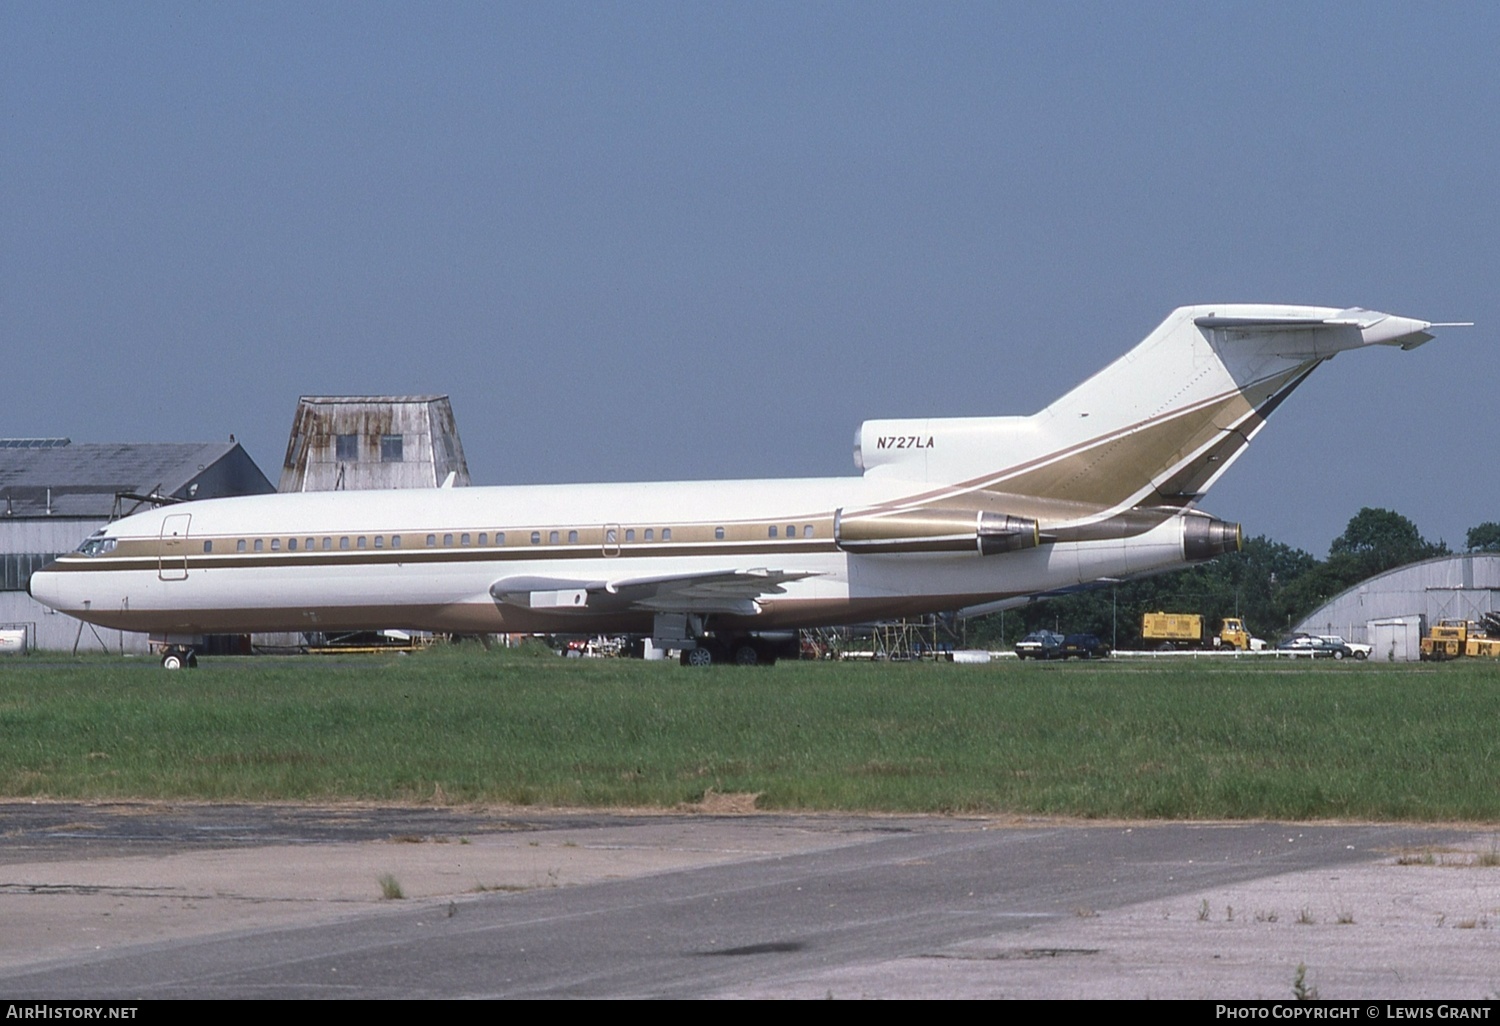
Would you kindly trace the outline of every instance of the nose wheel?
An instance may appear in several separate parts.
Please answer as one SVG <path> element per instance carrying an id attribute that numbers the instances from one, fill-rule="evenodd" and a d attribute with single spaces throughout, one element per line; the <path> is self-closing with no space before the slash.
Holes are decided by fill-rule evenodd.
<path id="1" fill-rule="evenodd" d="M 196 668 L 198 663 L 196 656 L 192 649 L 174 646 L 164 650 L 162 657 L 162 665 L 164 669 L 171 671 L 179 670 L 185 668 Z"/>

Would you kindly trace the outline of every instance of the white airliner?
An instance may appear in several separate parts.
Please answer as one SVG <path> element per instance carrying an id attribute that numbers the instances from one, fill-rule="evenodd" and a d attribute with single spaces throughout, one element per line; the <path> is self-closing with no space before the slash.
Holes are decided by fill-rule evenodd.
<path id="1" fill-rule="evenodd" d="M 164 507 L 116 521 L 31 578 L 32 595 L 54 609 L 102 626 L 152 634 L 170 668 L 190 662 L 202 634 L 404 628 L 449 632 L 639 632 L 682 652 L 685 663 L 766 661 L 770 654 L 757 632 L 1019 604 L 1039 595 L 1179 568 L 1240 547 L 1240 528 L 1197 511 L 1197 502 L 1261 428 L 1266 417 L 1317 365 L 1342 351 L 1379 343 L 1411 349 L 1431 339 L 1431 323 L 1355 308 L 1254 305 L 1180 307 L 1134 349 L 1041 411 L 1030 416 L 866 421 L 855 438 L 860 477 L 306 493 L 208 500 Z"/>

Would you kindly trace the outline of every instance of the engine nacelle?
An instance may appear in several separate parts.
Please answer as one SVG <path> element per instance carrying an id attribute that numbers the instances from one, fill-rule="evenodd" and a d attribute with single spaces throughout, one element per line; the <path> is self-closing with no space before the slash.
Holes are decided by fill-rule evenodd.
<path id="1" fill-rule="evenodd" d="M 1225 553 L 1243 551 L 1242 529 L 1240 524 L 1227 522 L 1214 518 L 1200 515 L 1185 517 L 1183 547 L 1184 558 L 1191 562 L 1201 562 Z"/>
<path id="2" fill-rule="evenodd" d="M 970 509 L 925 509 L 847 514 L 841 509 L 835 513 L 835 542 L 841 550 L 853 553 L 923 553 L 946 552 L 992 555 L 1034 547 L 1040 543 L 1039 524 L 1033 519 Z"/>

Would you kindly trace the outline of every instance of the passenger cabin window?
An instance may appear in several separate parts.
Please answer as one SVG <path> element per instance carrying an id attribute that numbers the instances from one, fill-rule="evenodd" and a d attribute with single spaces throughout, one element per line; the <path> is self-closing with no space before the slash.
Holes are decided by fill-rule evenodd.
<path id="1" fill-rule="evenodd" d="M 213 544 L 211 540 L 206 540 L 203 544 L 203 552 L 207 553 L 211 553 Z M 92 552 L 87 554 L 93 554 Z"/>
<path id="2" fill-rule="evenodd" d="M 315 538 L 307 538 L 304 547 L 307 551 L 313 551 L 315 548 Z"/>
<path id="3" fill-rule="evenodd" d="M 236 543 L 236 552 L 245 552 L 247 548 L 246 540 L 240 538 Z"/>
<path id="4" fill-rule="evenodd" d="M 721 525 L 715 528 L 714 536 L 716 540 L 723 540 L 725 537 L 725 530 Z"/>
<path id="5" fill-rule="evenodd" d="M 359 456 L 358 434 L 340 434 L 335 436 L 336 459 L 340 461 L 357 461 Z"/>
<path id="6" fill-rule="evenodd" d="M 452 533 L 445 533 L 443 537 L 443 546 L 452 546 L 454 537 Z"/>
<path id="7" fill-rule="evenodd" d="M 323 550 L 332 550 L 332 538 L 325 536 L 322 540 L 322 546 Z"/>
<path id="8" fill-rule="evenodd" d="M 289 551 L 296 551 L 298 548 L 298 540 L 295 538 L 290 538 L 287 543 Z"/>
<path id="9" fill-rule="evenodd" d="M 650 541 L 654 540 L 654 529 L 649 528 L 644 530 L 644 541 Z"/>
<path id="10" fill-rule="evenodd" d="M 495 537 L 495 545 L 502 546 L 505 544 L 505 536 L 504 532 L 496 532 Z"/>
<path id="11" fill-rule="evenodd" d="M 559 541 L 559 532 L 554 530 L 549 532 L 549 544 L 557 544 Z"/>
<path id="12" fill-rule="evenodd" d="M 387 463 L 403 462 L 403 435 L 381 435 L 381 461 Z"/>
<path id="13" fill-rule="evenodd" d="M 392 535 L 390 548 L 400 548 L 402 543 L 400 535 Z"/>
<path id="14" fill-rule="evenodd" d="M 341 536 L 339 542 L 339 547 L 341 550 L 345 550 L 349 549 L 349 536 Z"/>
<path id="15" fill-rule="evenodd" d="M 577 530 L 570 530 L 568 533 L 568 541 L 570 544 L 579 542 L 579 534 Z"/>
<path id="16" fill-rule="evenodd" d="M 463 533 L 460 537 L 460 544 L 466 546 L 470 545 L 471 541 L 471 535 L 467 533 Z"/>
<path id="17" fill-rule="evenodd" d="M 272 539 L 270 547 L 272 551 L 281 551 L 281 539 Z"/>
<path id="18" fill-rule="evenodd" d="M 384 547 L 384 536 L 374 536 L 373 543 L 373 548 L 380 549 Z"/>
<path id="19" fill-rule="evenodd" d="M 664 542 L 672 540 L 672 532 L 670 528 L 664 528 L 661 537 Z"/>
<path id="20" fill-rule="evenodd" d="M 367 540 L 365 536 L 358 536 L 356 542 L 356 547 L 359 549 L 365 549 L 367 544 Z"/>
<path id="21" fill-rule="evenodd" d="M 790 539 L 795 539 L 797 535 L 796 525 L 786 525 L 786 537 Z"/>
<path id="22" fill-rule="evenodd" d="M 771 538 L 776 538 L 778 535 L 778 529 L 775 525 L 771 525 L 768 530 L 768 536 Z"/>
<path id="23" fill-rule="evenodd" d="M 426 545 L 433 548 L 436 544 L 436 534 L 428 534 L 426 538 Z"/>
<path id="24" fill-rule="evenodd" d="M 636 534 L 635 529 L 625 529 L 625 540 L 628 542 L 633 542 L 636 540 L 635 535 Z"/>
<path id="25" fill-rule="evenodd" d="M 263 551 L 264 547 L 264 539 L 254 539 L 254 551 L 259 552 Z"/>
<path id="26" fill-rule="evenodd" d="M 541 536 L 540 532 L 535 531 L 531 533 L 531 543 L 535 545 L 541 543 Z"/>
<path id="27" fill-rule="evenodd" d="M 814 533 L 813 525 L 805 525 L 803 531 L 803 538 L 812 538 Z"/>
<path id="28" fill-rule="evenodd" d="M 477 539 L 477 543 L 479 546 L 483 546 L 487 545 L 487 532 L 479 532 Z"/>

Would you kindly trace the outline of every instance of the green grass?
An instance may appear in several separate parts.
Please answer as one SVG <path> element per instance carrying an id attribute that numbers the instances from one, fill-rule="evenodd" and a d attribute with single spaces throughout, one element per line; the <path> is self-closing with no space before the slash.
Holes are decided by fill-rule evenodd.
<path id="1" fill-rule="evenodd" d="M 33 657 L 0 662 L 0 795 L 15 797 L 332 801 L 340 799 L 668 807 L 700 800 L 706 791 L 760 793 L 759 808 L 1037 813 L 1101 817 L 1458 819 L 1500 821 L 1500 737 L 1493 728 L 1500 666 L 1490 662 L 1408 666 L 1249 662 L 936 665 L 781 664 L 770 669 L 696 669 L 631 661 L 565 660 L 459 647 L 408 657 L 205 659 L 199 670 L 167 674 L 153 661 Z"/>

